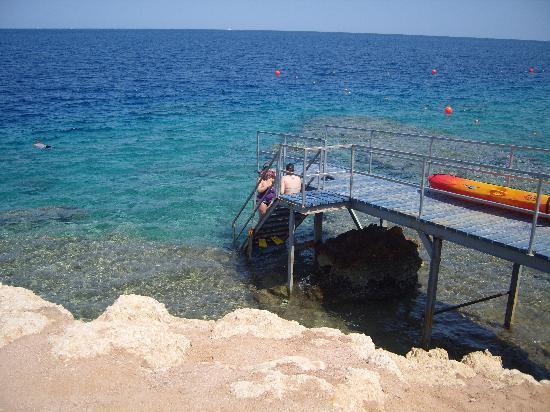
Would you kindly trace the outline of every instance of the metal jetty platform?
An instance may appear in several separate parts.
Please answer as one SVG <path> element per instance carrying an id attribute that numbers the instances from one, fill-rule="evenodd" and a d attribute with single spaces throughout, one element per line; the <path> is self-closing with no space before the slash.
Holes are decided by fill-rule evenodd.
<path id="1" fill-rule="evenodd" d="M 260 216 L 255 226 L 250 228 L 241 246 L 250 256 L 259 239 L 274 236 L 285 239 L 288 253 L 288 289 L 293 289 L 293 270 L 296 245 L 294 239 L 295 228 L 309 215 L 314 215 L 314 242 L 322 242 L 323 213 L 346 208 L 358 228 L 362 227 L 355 211 L 361 212 L 377 218 L 416 230 L 430 258 L 430 266 L 422 341 L 424 348 L 429 346 L 434 315 L 508 294 L 504 325 L 509 329 L 513 320 L 522 265 L 550 274 L 550 214 L 539 211 L 542 195 L 549 192 L 550 175 L 537 170 L 550 170 L 550 149 L 488 143 L 443 137 L 401 133 L 391 131 L 326 125 L 323 138 L 261 131 L 257 133 L 257 167 L 259 171 L 261 158 L 268 159 L 266 167 L 276 169 L 277 197 L 264 216 Z M 512 262 L 511 283 L 507 291 L 435 311 L 435 305 L 442 244 L 446 240 Z M 430 188 L 427 179 L 430 173 L 444 173 L 473 176 L 482 181 L 530 190 L 536 194 L 536 207 L 534 211 L 494 203 L 457 194 Z M 480 147 L 504 160 L 504 166 L 443 156 L 435 150 L 438 146 L 463 145 L 475 151 Z M 233 221 L 234 241 L 238 242 L 245 229 L 253 222 L 259 206 L 256 201 L 256 186 Z M 299 193 L 289 195 L 279 194 L 279 184 L 286 162 L 294 162 L 297 166 L 294 173 L 301 177 L 302 187 Z M 340 129 L 365 135 L 361 143 L 329 144 L 329 129 Z M 417 140 L 422 143 L 412 146 L 426 150 L 401 150 L 395 147 L 389 148 L 377 143 L 389 137 L 411 140 Z M 252 204 L 252 213 L 238 232 L 237 224 L 249 202 Z M 520 157 L 520 153 L 535 157 L 534 170 Z M 276 140 L 262 146 L 260 138 L 265 136 Z"/>

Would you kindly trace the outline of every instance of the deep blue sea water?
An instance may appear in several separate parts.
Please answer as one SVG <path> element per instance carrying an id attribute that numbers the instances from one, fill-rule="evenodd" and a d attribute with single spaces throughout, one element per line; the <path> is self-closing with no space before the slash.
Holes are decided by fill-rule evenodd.
<path id="1" fill-rule="evenodd" d="M 255 133 L 257 129 L 302 132 L 328 121 L 381 125 L 486 141 L 550 147 L 550 42 L 364 34 L 246 31 L 147 30 L 0 30 L 0 282 L 27 287 L 87 319 L 96 316 L 121 293 L 148 294 L 164 302 L 174 314 L 192 317 L 218 317 L 237 307 L 255 306 L 251 268 L 231 251 L 231 220 L 252 186 L 255 164 Z M 535 273 L 525 281 L 524 327 L 502 337 L 498 324 L 504 308 L 484 305 L 472 311 L 462 325 L 456 317 L 443 317 L 434 333 L 449 350 L 466 342 L 469 348 L 495 347 L 496 352 L 521 351 L 520 361 L 511 364 L 544 376 L 550 363 L 548 326 L 550 286 L 546 275 Z M 398 320 L 371 307 L 358 314 L 353 309 L 299 308 L 285 312 L 287 303 L 271 309 L 310 325 L 324 325 L 361 330 L 382 337 L 411 329 L 397 349 L 405 350 L 418 333 L 417 320 L 423 304 L 421 296 L 407 309 L 398 306 L 395 313 L 412 313 L 410 320 Z M 472 280 L 491 267 L 471 264 Z M 40 151 L 31 145 L 38 138 L 54 148 Z M 340 223 L 327 228 L 328 234 L 339 234 Z M 496 270 L 504 281 L 508 275 L 508 267 Z M 386 320 L 375 325 L 365 313 Z M 455 110 L 451 117 L 442 113 L 447 104 Z M 453 263 L 471 258 L 459 252 Z M 285 273 L 283 262 L 272 271 Z"/>

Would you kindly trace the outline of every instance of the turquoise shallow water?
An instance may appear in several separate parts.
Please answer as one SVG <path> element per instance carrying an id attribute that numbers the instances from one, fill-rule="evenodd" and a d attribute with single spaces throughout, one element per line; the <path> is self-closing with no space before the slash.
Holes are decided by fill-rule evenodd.
<path id="1" fill-rule="evenodd" d="M 414 130 L 479 140 L 549 147 L 550 121 L 550 42 L 346 34 L 218 31 L 1 30 L 0 41 L 0 282 L 31 288 L 46 298 L 64 304 L 78 317 L 94 318 L 121 293 L 138 293 L 154 296 L 180 316 L 213 318 L 241 306 L 264 307 L 254 299 L 257 272 L 232 252 L 230 221 L 250 189 L 255 163 L 255 131 L 261 129 L 312 133 L 326 121 Z M 435 331 L 436 341 L 457 353 L 470 348 L 493 346 L 497 351 L 514 353 L 515 363 L 543 376 L 548 365 L 548 281 L 546 275 L 534 273 L 525 283 L 523 326 L 508 336 L 500 336 L 501 306 L 489 304 L 468 312 L 468 318 L 442 317 Z M 282 301 L 268 308 L 311 325 L 324 325 L 363 330 L 388 345 L 403 336 L 396 349 L 403 350 L 414 341 L 423 298 L 421 294 L 404 306 L 339 308 L 305 307 Z M 509 271 L 504 263 L 475 265 L 476 258 L 463 251 L 450 251 L 448 279 L 465 299 L 477 291 L 468 284 L 500 289 Z M 278 279 L 285 271 L 283 261 L 272 258 L 269 264 L 270 279 Z M 327 235 L 336 234 L 349 223 L 342 215 L 327 224 Z M 36 137 L 53 146 L 51 150 L 37 150 L 31 146 Z M 451 275 L 458 268 L 472 276 L 458 280 Z M 301 262 L 301 274 L 308 275 L 308 255 Z M 446 104 L 455 108 L 452 117 L 442 114 Z M 484 285 L 471 281 L 489 272 Z M 452 300 L 455 292 L 439 297 Z M 273 74 L 278 67 L 283 72 L 279 78 Z"/>

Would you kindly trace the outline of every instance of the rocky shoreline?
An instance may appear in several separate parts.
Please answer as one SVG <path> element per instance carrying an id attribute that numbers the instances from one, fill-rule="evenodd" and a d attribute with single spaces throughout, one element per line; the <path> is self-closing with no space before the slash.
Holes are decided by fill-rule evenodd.
<path id="1" fill-rule="evenodd" d="M 200 410 L 255 410 L 278 409 L 309 410 L 444 410 L 547 410 L 550 400 L 550 381 L 537 382 L 531 375 L 502 368 L 500 359 L 485 352 L 473 352 L 459 361 L 449 360 L 445 351 L 412 349 L 405 357 L 375 347 L 369 336 L 354 333 L 346 334 L 331 328 L 307 328 L 295 322 L 282 319 L 270 312 L 252 309 L 239 309 L 214 322 L 172 317 L 163 305 L 151 298 L 134 295 L 123 295 L 99 317 L 90 323 L 77 320 L 61 306 L 45 301 L 27 289 L 0 285 L 0 410 L 136 409 L 157 410 L 179 409 Z"/>

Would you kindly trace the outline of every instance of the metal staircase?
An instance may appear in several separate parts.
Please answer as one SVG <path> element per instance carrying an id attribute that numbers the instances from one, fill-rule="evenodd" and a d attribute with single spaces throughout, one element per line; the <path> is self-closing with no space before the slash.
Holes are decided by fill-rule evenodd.
<path id="1" fill-rule="evenodd" d="M 258 132 L 257 139 L 257 171 L 260 172 L 260 155 L 267 156 L 268 161 L 263 167 L 270 169 L 275 167 L 276 171 L 275 187 L 277 196 L 264 216 L 260 215 L 258 211 L 260 203 L 256 200 L 256 195 L 259 184 L 259 179 L 232 222 L 234 246 L 244 252 L 246 252 L 250 258 L 255 248 L 263 249 L 267 247 L 282 246 L 289 235 L 289 224 L 290 210 L 280 199 L 280 180 L 283 174 L 288 172 L 283 171 L 283 164 L 289 160 L 300 163 L 299 168 L 307 171 L 312 165 L 316 165 L 320 168 L 322 164 L 321 147 L 326 144 L 324 139 L 285 133 L 265 132 Z M 291 153 L 287 153 L 287 144 L 289 140 L 294 143 L 302 141 L 310 144 L 314 140 L 319 148 L 310 159 L 293 157 Z M 276 137 L 278 141 L 268 147 L 268 150 L 260 150 L 260 134 Z M 295 212 L 294 217 L 295 227 L 299 226 L 308 215 Z M 252 211 L 243 224 L 239 224 L 239 220 L 244 217 L 243 213 L 247 207 L 252 206 Z M 302 190 L 307 191 L 314 179 L 313 178 L 302 184 Z M 240 237 L 246 233 L 245 239 L 239 242 Z"/>
<path id="2" fill-rule="evenodd" d="M 256 227 L 250 229 L 247 238 L 241 247 L 243 251 L 247 250 L 250 257 L 255 246 L 256 247 L 264 248 L 267 246 L 281 246 L 289 235 L 288 224 L 290 213 L 290 209 L 286 207 L 277 199 L 273 203 L 266 214 L 261 218 Z M 298 226 L 303 222 L 307 215 L 295 212 L 295 225 Z M 261 239 L 265 240 L 267 245 L 262 247 L 260 243 Z"/>

